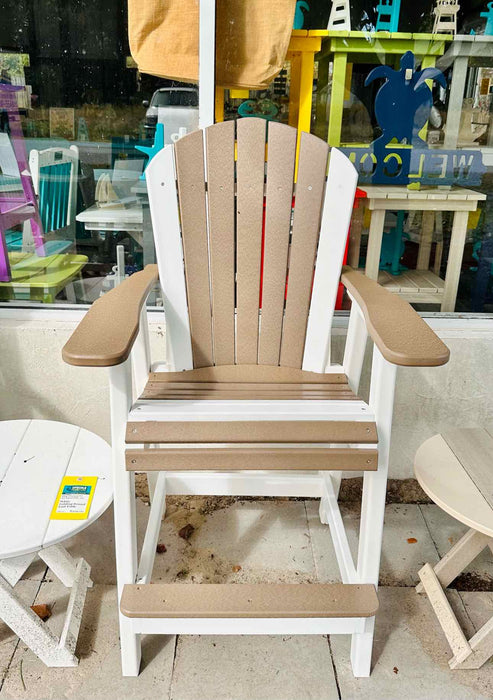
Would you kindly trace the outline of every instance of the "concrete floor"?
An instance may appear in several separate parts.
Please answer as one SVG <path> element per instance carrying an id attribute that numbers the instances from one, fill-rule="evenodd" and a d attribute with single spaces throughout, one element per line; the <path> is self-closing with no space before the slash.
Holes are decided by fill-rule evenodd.
<path id="1" fill-rule="evenodd" d="M 0 698 L 107 700 L 143 700 L 159 698 L 177 700 L 311 700 L 408 698 L 412 700 L 476 700 L 493 697 L 493 661 L 478 671 L 450 671 L 447 664 L 451 652 L 425 598 L 415 593 L 416 573 L 426 560 L 434 564 L 461 535 L 465 528 L 432 505 L 388 505 L 381 568 L 380 609 L 377 618 L 373 673 L 369 679 L 353 679 L 349 661 L 349 638 L 344 636 L 224 637 L 144 637 L 143 662 L 140 678 L 122 679 L 120 671 L 111 510 L 68 544 L 73 554 L 82 555 L 91 563 L 94 588 L 88 591 L 78 646 L 79 667 L 74 669 L 48 669 L 0 621 Z M 287 582 L 338 581 L 338 573 L 327 527 L 320 524 L 316 501 L 246 500 L 198 498 L 175 500 L 169 505 L 160 540 L 168 551 L 157 555 L 153 581 L 214 582 L 283 581 Z M 68 597 L 66 589 L 39 562 L 32 565 L 18 586 L 25 601 L 55 605 L 49 624 L 56 633 L 61 626 Z M 493 614 L 493 592 L 459 592 L 452 590 L 448 596 L 469 636 Z M 485 552 L 471 565 L 471 577 L 493 590 L 493 556 Z M 341 504 L 351 544 L 355 546 L 359 513 L 356 504 Z M 141 537 L 149 510 L 139 498 L 137 508 Z M 189 541 L 179 538 L 177 531 L 188 522 L 196 528 Z"/>

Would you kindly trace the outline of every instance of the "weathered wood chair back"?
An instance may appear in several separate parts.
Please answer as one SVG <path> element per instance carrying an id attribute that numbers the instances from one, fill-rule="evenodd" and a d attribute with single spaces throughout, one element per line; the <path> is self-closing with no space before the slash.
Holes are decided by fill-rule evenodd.
<path id="1" fill-rule="evenodd" d="M 146 170 L 152 220 L 167 322 L 168 348 L 175 369 L 220 365 L 247 364 L 275 365 L 324 371 L 328 359 L 331 325 L 357 178 L 356 171 L 344 155 L 333 148 L 327 174 L 328 145 L 307 132 L 301 135 L 299 162 L 295 181 L 297 130 L 284 125 L 255 118 L 220 123 L 192 133 L 158 153 Z"/>

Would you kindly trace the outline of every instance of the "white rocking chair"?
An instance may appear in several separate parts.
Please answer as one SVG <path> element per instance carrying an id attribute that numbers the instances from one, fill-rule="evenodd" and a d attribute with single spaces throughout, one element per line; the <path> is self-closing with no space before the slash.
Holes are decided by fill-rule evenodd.
<path id="1" fill-rule="evenodd" d="M 346 157 L 333 148 L 327 174 L 328 144 L 309 134 L 302 133 L 295 185 L 297 130 L 270 121 L 266 148 L 266 121 L 252 118 L 218 124 L 192 133 L 162 150 L 148 166 L 147 179 L 158 264 L 132 276 L 93 305 L 63 350 L 65 360 L 73 365 L 110 367 L 116 546 L 123 675 L 139 674 L 141 634 L 352 634 L 352 667 L 356 676 L 369 676 L 383 524 L 396 365 L 429 366 L 447 363 L 449 351 L 407 303 L 349 267 L 341 277 L 353 300 L 343 365 L 330 364 L 331 326 L 357 177 L 356 171 Z M 197 494 L 320 497 L 320 519 L 329 525 L 341 573 L 341 584 L 200 584 L 149 584 L 167 494 Z M 358 560 L 354 564 L 337 502 L 342 470 L 365 473 Z M 160 276 L 166 320 L 167 363 L 150 367 L 145 300 Z M 136 545 L 134 471 L 159 472 L 140 560 Z M 356 397 L 368 332 L 375 343 L 369 404 Z"/>

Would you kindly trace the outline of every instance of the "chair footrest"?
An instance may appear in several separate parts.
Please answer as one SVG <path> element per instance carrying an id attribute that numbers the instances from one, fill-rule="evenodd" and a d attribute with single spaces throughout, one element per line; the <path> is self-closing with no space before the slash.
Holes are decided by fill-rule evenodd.
<path id="1" fill-rule="evenodd" d="M 338 584 L 158 584 L 124 585 L 120 607 L 123 615 L 132 618 L 334 618 L 373 617 L 378 609 L 378 600 L 375 588 L 372 584 Z"/>

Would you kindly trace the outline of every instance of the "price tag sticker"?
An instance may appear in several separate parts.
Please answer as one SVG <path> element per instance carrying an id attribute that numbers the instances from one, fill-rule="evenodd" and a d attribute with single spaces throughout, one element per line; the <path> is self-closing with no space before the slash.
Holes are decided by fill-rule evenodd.
<path id="1" fill-rule="evenodd" d="M 82 520 L 88 517 L 98 477 L 66 476 L 62 480 L 50 517 L 51 520 Z"/>

